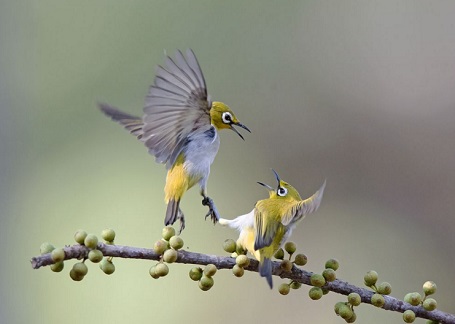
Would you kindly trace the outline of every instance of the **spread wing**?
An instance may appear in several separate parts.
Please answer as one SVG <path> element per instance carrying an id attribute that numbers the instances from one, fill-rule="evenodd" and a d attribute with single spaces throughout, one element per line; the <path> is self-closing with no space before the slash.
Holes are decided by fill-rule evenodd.
<path id="1" fill-rule="evenodd" d="M 258 250 L 265 247 L 272 245 L 273 241 L 278 233 L 284 232 L 284 227 L 282 223 L 278 221 L 273 217 L 268 217 L 266 208 L 263 213 L 260 203 L 256 205 L 255 212 L 255 224 L 256 235 L 254 245 L 254 250 Z"/>
<path id="2" fill-rule="evenodd" d="M 175 59 L 166 56 L 165 65 L 158 67 L 154 83 L 150 88 L 145 103 L 143 121 L 143 134 L 142 138 L 150 153 L 156 157 L 156 162 L 165 163 L 167 168 L 171 167 L 182 150 L 190 133 L 203 126 L 210 126 L 210 112 L 211 103 L 208 98 L 204 76 L 193 51 L 188 49 L 185 56 L 180 50 L 176 52 Z"/>
<path id="3" fill-rule="evenodd" d="M 318 191 L 310 197 L 304 200 L 301 200 L 291 205 L 290 207 L 282 219 L 282 223 L 286 226 L 294 224 L 305 217 L 306 215 L 316 211 L 319 207 L 322 200 L 324 189 L 325 189 L 326 181 L 324 182 Z"/>

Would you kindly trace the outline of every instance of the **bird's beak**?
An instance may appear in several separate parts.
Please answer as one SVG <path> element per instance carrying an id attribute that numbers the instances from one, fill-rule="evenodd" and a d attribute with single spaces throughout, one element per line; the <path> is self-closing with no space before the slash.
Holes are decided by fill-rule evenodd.
<path id="1" fill-rule="evenodd" d="M 259 184 L 265 187 L 270 191 L 274 191 L 275 189 L 272 187 L 266 184 L 261 182 L 256 182 Z"/>
<path id="2" fill-rule="evenodd" d="M 238 126 L 246 130 L 251 133 L 251 132 L 248 128 L 248 127 L 239 122 L 235 123 L 233 123 L 231 124 L 231 129 L 235 132 L 244 140 L 244 137 L 233 127 L 232 126 L 233 125 Z"/>
<path id="3" fill-rule="evenodd" d="M 278 189 L 280 186 L 280 181 L 281 181 L 279 176 L 277 172 L 273 169 L 272 170 L 275 175 L 277 182 Z"/>

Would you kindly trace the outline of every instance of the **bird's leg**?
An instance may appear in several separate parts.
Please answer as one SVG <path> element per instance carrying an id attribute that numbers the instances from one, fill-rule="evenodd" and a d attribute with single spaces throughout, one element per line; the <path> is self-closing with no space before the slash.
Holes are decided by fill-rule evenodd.
<path id="1" fill-rule="evenodd" d="M 181 209 L 179 208 L 177 216 L 177 219 L 181 220 L 180 221 L 180 223 L 179 236 L 185 227 L 185 220 L 184 215 Z"/>
<path id="2" fill-rule="evenodd" d="M 205 217 L 206 219 L 209 215 L 214 224 L 219 221 L 220 216 L 215 205 L 213 201 L 210 197 L 206 196 L 205 193 L 202 193 L 203 198 L 202 203 L 204 206 L 208 206 L 209 208 L 209 210 Z"/>

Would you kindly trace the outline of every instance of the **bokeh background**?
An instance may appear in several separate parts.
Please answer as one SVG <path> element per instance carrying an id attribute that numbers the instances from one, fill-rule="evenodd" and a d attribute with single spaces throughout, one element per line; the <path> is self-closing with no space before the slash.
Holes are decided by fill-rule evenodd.
<path id="1" fill-rule="evenodd" d="M 149 247 L 160 237 L 165 209 L 163 200 L 164 166 L 156 164 L 139 142 L 96 110 L 96 102 L 107 102 L 140 115 L 146 91 L 153 80 L 155 66 L 163 62 L 164 53 L 173 54 L 176 49 L 194 48 L 203 69 L 212 98 L 226 102 L 254 133 L 245 135 L 245 143 L 232 132 L 223 132 L 221 149 L 212 168 L 208 191 L 226 219 L 248 212 L 266 193 L 255 181 L 274 184 L 271 167 L 308 197 L 327 179 L 326 193 L 319 212 L 306 218 L 295 231 L 292 238 L 309 258 L 307 270 L 322 271 L 325 260 L 334 256 L 342 263 L 337 276 L 361 286 L 364 272 L 374 268 L 393 288 L 392 295 L 401 298 L 409 291 L 420 291 L 424 281 L 433 279 L 439 286 L 436 298 L 442 311 L 455 312 L 455 282 L 453 274 L 455 239 L 455 88 L 455 3 L 451 1 L 279 1 L 69 1 L 44 0 L 0 2 L 0 210 L 0 323 L 159 323 L 230 323 L 234 322 L 343 323 L 333 312 L 333 304 L 346 298 L 332 293 L 317 302 L 307 298 L 307 286 L 282 297 L 254 272 L 237 279 L 228 271 L 219 271 L 210 292 L 202 292 L 187 276 L 190 265 L 171 265 L 169 277 L 153 281 L 147 272 L 153 262 L 115 259 L 116 271 L 112 276 L 103 275 L 97 265 L 89 264 L 89 275 L 79 284 L 67 276 L 73 262 L 67 262 L 64 272 L 55 274 L 48 269 L 32 270 L 29 261 L 44 240 L 59 246 L 73 243 L 73 234 L 79 227 L 96 234 L 109 227 L 116 229 L 118 244 Z M 198 190 L 190 190 L 181 205 L 187 216 L 187 227 L 182 236 L 187 250 L 224 255 L 221 242 L 237 233 L 204 221 L 205 207 L 201 206 Z M 358 323 L 401 323 L 401 315 L 364 305 L 357 309 Z M 276 288 L 281 281 L 277 276 L 274 280 Z"/>

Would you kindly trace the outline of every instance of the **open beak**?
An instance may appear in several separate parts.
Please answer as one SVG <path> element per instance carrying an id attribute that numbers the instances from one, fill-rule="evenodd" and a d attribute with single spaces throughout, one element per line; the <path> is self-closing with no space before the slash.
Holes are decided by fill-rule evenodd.
<path id="1" fill-rule="evenodd" d="M 275 175 L 277 182 L 278 189 L 280 186 L 280 181 L 281 181 L 279 176 L 277 172 L 273 169 L 272 170 Z"/>
<path id="2" fill-rule="evenodd" d="M 259 184 L 265 187 L 270 191 L 274 191 L 275 189 L 272 187 L 266 184 L 261 182 L 256 182 Z"/>
<path id="3" fill-rule="evenodd" d="M 246 130 L 251 133 L 251 132 L 248 128 L 248 127 L 239 122 L 237 123 L 232 123 L 231 125 L 231 129 L 235 132 L 244 140 L 244 137 L 233 127 L 232 127 L 233 125 L 238 126 Z"/>

